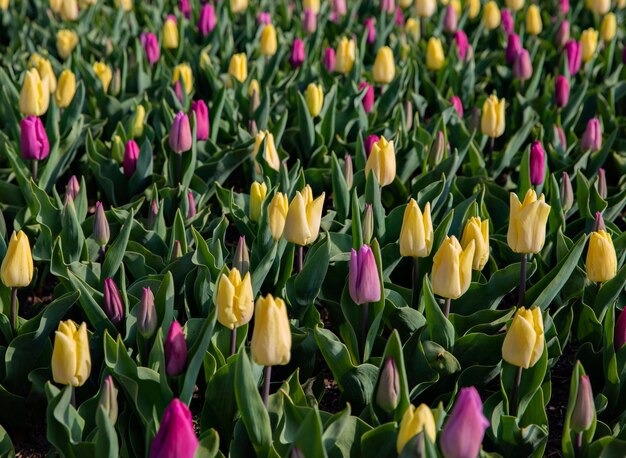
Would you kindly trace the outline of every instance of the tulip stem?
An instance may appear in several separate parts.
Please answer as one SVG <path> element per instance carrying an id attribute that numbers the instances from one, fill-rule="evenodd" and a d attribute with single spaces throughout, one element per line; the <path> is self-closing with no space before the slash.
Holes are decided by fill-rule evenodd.
<path id="1" fill-rule="evenodd" d="M 303 266 L 303 258 L 304 256 L 303 251 L 304 247 L 302 246 L 298 246 L 297 261 L 297 270 L 299 274 L 302 270 Z"/>
<path id="2" fill-rule="evenodd" d="M 527 259 L 526 254 L 522 253 L 521 258 L 520 281 L 519 298 L 519 302 L 518 307 L 525 307 L 526 278 L 527 274 Z"/>
<path id="3" fill-rule="evenodd" d="M 577 458 L 581 456 L 582 454 L 582 448 L 583 434 L 582 432 L 578 432 L 575 437 L 574 448 L 574 456 Z"/>
<path id="4" fill-rule="evenodd" d="M 102 264 L 104 263 L 105 259 L 106 250 L 104 246 L 99 248 L 99 263 Z"/>
<path id="5" fill-rule="evenodd" d="M 488 142 L 487 149 L 487 166 L 491 168 L 492 162 L 493 152 L 495 144 L 495 138 L 491 137 L 490 137 Z"/>
<path id="6" fill-rule="evenodd" d="M 10 319 L 13 332 L 16 333 L 18 324 L 18 312 L 17 291 L 17 287 L 12 287 L 11 304 L 10 314 L 11 313 Z"/>
<path id="7" fill-rule="evenodd" d="M 414 256 L 413 261 L 413 305 L 416 310 L 419 305 L 419 258 Z"/>
<path id="8" fill-rule="evenodd" d="M 264 370 L 264 374 L 263 397 L 263 402 L 266 408 L 267 409 L 269 402 L 270 383 L 271 375 L 271 371 L 272 367 L 270 366 L 265 366 Z"/>
<path id="9" fill-rule="evenodd" d="M 367 302 L 362 305 L 361 332 L 361 348 L 362 362 L 364 363 L 366 358 L 365 355 L 366 343 L 368 328 L 369 304 Z"/>
<path id="10" fill-rule="evenodd" d="M 38 160 L 36 159 L 35 158 L 32 162 L 32 175 L 33 181 L 37 182 L 38 178 Z"/>
<path id="11" fill-rule="evenodd" d="M 71 395 L 71 404 L 76 410 L 76 398 L 75 387 L 72 385 L 70 385 Z"/>
<path id="12" fill-rule="evenodd" d="M 183 172 L 183 167 L 182 154 L 176 154 L 177 156 L 177 169 L 178 177 L 177 181 L 179 185 L 182 182 Z"/>
<path id="13" fill-rule="evenodd" d="M 451 298 L 447 298 L 445 299 L 444 308 L 444 315 L 447 319 L 449 316 L 449 315 L 451 304 Z"/>
<path id="14" fill-rule="evenodd" d="M 511 416 L 517 416 L 518 404 L 519 391 L 520 387 L 523 368 L 521 367 L 517 367 L 516 377 L 511 396 L 511 400 L 509 412 Z"/>
<path id="15" fill-rule="evenodd" d="M 237 329 L 238 328 L 234 327 L 231 332 L 231 341 L 230 354 L 231 356 L 235 354 L 236 353 L 237 339 Z"/>

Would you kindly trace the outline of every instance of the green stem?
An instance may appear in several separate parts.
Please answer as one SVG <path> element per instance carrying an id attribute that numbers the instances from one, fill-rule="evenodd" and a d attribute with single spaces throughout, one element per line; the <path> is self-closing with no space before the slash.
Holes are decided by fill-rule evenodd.
<path id="1" fill-rule="evenodd" d="M 444 310 L 444 315 L 447 319 L 449 316 L 451 304 L 451 298 L 447 298 L 445 299 Z"/>
<path id="2" fill-rule="evenodd" d="M 525 305 L 526 280 L 527 274 L 527 259 L 526 254 L 522 253 L 521 258 L 520 280 L 519 299 L 518 307 L 524 307 Z"/>
<path id="3" fill-rule="evenodd" d="M 523 368 L 521 367 L 517 367 L 516 377 L 515 382 L 511 396 L 511 400 L 509 412 L 511 416 L 517 416 L 519 392 L 520 387 Z"/>
<path id="4" fill-rule="evenodd" d="M 270 383 L 271 375 L 271 371 L 272 367 L 270 366 L 265 366 L 264 373 L 264 378 L 263 393 L 262 398 L 263 396 L 263 402 L 266 408 L 267 409 L 269 402 Z"/>
<path id="5" fill-rule="evenodd" d="M 414 256 L 413 261 L 413 305 L 416 310 L 419 305 L 419 294 L 420 290 L 419 277 L 419 258 Z"/>
<path id="6" fill-rule="evenodd" d="M 365 355 L 367 334 L 368 332 L 368 325 L 369 307 L 369 303 L 365 302 L 367 303 L 362 304 L 361 330 L 361 348 L 362 362 L 364 363 L 366 359 Z"/>
<path id="7" fill-rule="evenodd" d="M 18 333 L 17 332 L 18 322 L 18 310 L 17 291 L 17 287 L 13 287 L 11 291 L 12 291 L 11 298 L 10 320 L 12 329 L 14 334 Z"/>
<path id="8" fill-rule="evenodd" d="M 238 328 L 234 327 L 231 332 L 231 340 L 230 355 L 234 355 L 236 353 L 237 339 L 237 329 Z"/>

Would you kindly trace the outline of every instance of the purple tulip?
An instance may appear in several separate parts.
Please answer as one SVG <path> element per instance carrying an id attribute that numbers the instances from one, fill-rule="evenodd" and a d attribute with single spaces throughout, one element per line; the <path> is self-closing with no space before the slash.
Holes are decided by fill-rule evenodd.
<path id="1" fill-rule="evenodd" d="M 65 194 L 67 200 L 69 198 L 73 200 L 74 200 L 79 192 L 80 192 L 80 185 L 76 176 L 72 175 L 68 182 L 66 186 L 66 190 Z"/>
<path id="2" fill-rule="evenodd" d="M 570 28 L 568 20 L 563 20 L 560 25 L 555 36 L 555 45 L 559 48 L 563 48 L 569 40 L 570 34 Z"/>
<path id="3" fill-rule="evenodd" d="M 469 50 L 469 42 L 466 33 L 462 30 L 457 30 L 454 34 L 454 39 L 458 54 L 458 55 L 462 62 L 466 59 L 468 48 Z"/>
<path id="4" fill-rule="evenodd" d="M 305 31 L 310 34 L 314 33 L 316 29 L 317 25 L 317 17 L 315 13 L 310 8 L 306 8 L 304 12 L 304 18 L 303 23 Z"/>
<path id="5" fill-rule="evenodd" d="M 477 390 L 473 387 L 467 387 L 461 389 L 456 401 L 454 407 L 445 424 L 441 432 L 440 445 L 443 455 L 447 458 L 473 458 L 478 457 L 485 431 L 489 426 L 489 422 L 483 413 L 483 408 L 481 400 Z"/>
<path id="6" fill-rule="evenodd" d="M 360 83 L 359 87 L 359 91 L 363 91 L 365 88 L 365 95 L 362 101 L 363 106 L 365 113 L 369 114 L 373 108 L 375 96 L 374 95 L 374 90 L 373 86 L 364 81 L 364 82 Z"/>
<path id="7" fill-rule="evenodd" d="M 158 318 L 155 306 L 154 296 L 150 288 L 142 288 L 142 295 L 137 314 L 137 328 L 139 332 L 145 339 L 149 339 L 153 335 L 157 328 L 158 324 Z"/>
<path id="8" fill-rule="evenodd" d="M 555 95 L 556 103 L 557 107 L 562 108 L 566 106 L 568 102 L 570 91 L 568 79 L 563 76 L 559 75 L 556 80 L 555 85 Z"/>
<path id="9" fill-rule="evenodd" d="M 297 68 L 301 66 L 305 60 L 305 49 L 304 44 L 302 40 L 296 37 L 293 42 L 291 54 L 290 59 L 290 63 L 293 69 Z"/>
<path id="10" fill-rule="evenodd" d="M 571 417 L 570 424 L 573 431 L 579 433 L 587 430 L 591 427 L 595 414 L 595 408 L 592 389 L 588 375 L 581 375 L 579 380 L 578 391 Z"/>
<path id="11" fill-rule="evenodd" d="M 558 126 L 555 126 L 557 137 L 561 146 L 563 151 L 567 150 L 567 142 L 564 131 L 563 131 L 562 127 Z"/>
<path id="12" fill-rule="evenodd" d="M 402 27 L 405 23 L 404 16 L 403 12 L 401 8 L 396 8 L 395 22 L 398 27 Z"/>
<path id="13" fill-rule="evenodd" d="M 620 314 L 615 327 L 614 338 L 615 347 L 616 351 L 620 350 L 626 343 L 626 312 L 623 310 Z"/>
<path id="14" fill-rule="evenodd" d="M 169 141 L 169 145 L 172 150 L 179 154 L 190 150 L 192 146 L 192 138 L 189 120 L 188 116 L 182 112 L 178 112 L 174 119 L 170 130 Z"/>
<path id="15" fill-rule="evenodd" d="M 349 267 L 349 292 L 352 299 L 357 305 L 374 302 L 378 302 L 381 297 L 381 291 L 380 282 L 377 265 L 371 248 L 367 245 L 362 245 L 358 252 L 352 248 Z"/>
<path id="16" fill-rule="evenodd" d="M 566 15 L 568 12 L 570 8 L 569 0 L 559 0 L 559 3 L 560 11 L 562 15 Z"/>
<path id="17" fill-rule="evenodd" d="M 122 322 L 124 315 L 124 307 L 119 290 L 113 279 L 109 277 L 104 280 L 104 293 L 103 308 L 106 315 L 115 326 Z"/>
<path id="18" fill-rule="evenodd" d="M 173 89 L 176 97 L 179 102 L 179 103 L 183 104 L 184 100 L 184 95 L 182 87 L 181 80 L 177 80 L 174 84 L 174 85 Z"/>
<path id="19" fill-rule="evenodd" d="M 257 17 L 257 24 L 260 25 L 267 25 L 271 24 L 271 14 L 268 12 L 260 12 Z"/>
<path id="20" fill-rule="evenodd" d="M 380 140 L 379 136 L 375 135 L 369 135 L 366 139 L 364 144 L 364 148 L 367 159 L 371 153 L 372 146 Z"/>
<path id="21" fill-rule="evenodd" d="M 98 201 L 96 204 L 96 208 L 94 217 L 93 230 L 92 234 L 93 238 L 100 247 L 106 246 L 109 240 L 110 236 L 110 229 L 102 203 Z"/>
<path id="22" fill-rule="evenodd" d="M 529 53 L 526 49 L 521 49 L 516 58 L 514 64 L 513 69 L 513 73 L 516 78 L 522 81 L 528 80 L 532 75 L 533 70 L 532 68 L 532 64 Z"/>
<path id="23" fill-rule="evenodd" d="M 606 226 L 601 212 L 596 210 L 595 217 L 593 228 L 593 232 L 604 231 L 606 232 Z"/>
<path id="24" fill-rule="evenodd" d="M 208 108 L 203 100 L 199 100 L 197 101 L 193 101 L 191 105 L 191 111 L 195 113 L 196 121 L 196 137 L 198 141 L 204 141 L 208 140 L 210 127 L 209 116 Z"/>
<path id="25" fill-rule="evenodd" d="M 572 207 L 574 200 L 573 191 L 571 181 L 568 174 L 564 171 L 562 175 L 562 179 L 559 188 L 563 211 L 567 212 Z"/>
<path id="26" fill-rule="evenodd" d="M 187 197 L 188 203 L 188 205 L 187 218 L 191 218 L 195 216 L 197 212 L 196 207 L 195 200 L 192 191 L 188 191 Z"/>
<path id="27" fill-rule="evenodd" d="M 508 35 L 507 41 L 507 45 L 505 53 L 505 59 L 506 63 L 510 65 L 514 63 L 518 55 L 522 48 L 518 34 L 512 33 Z"/>
<path id="28" fill-rule="evenodd" d="M 186 19 L 190 19 L 191 15 L 191 7 L 190 0 L 179 0 L 179 8 L 183 15 Z"/>
<path id="29" fill-rule="evenodd" d="M 598 194 L 604 199 L 606 199 L 607 195 L 607 187 L 605 170 L 604 168 L 600 168 L 598 172 L 598 179 L 597 186 Z"/>
<path id="30" fill-rule="evenodd" d="M 513 32 L 514 30 L 514 19 L 512 14 L 510 10 L 508 9 L 503 9 L 501 13 L 501 23 L 503 30 L 507 35 Z"/>
<path id="31" fill-rule="evenodd" d="M 30 115 L 20 121 L 21 137 L 21 148 L 22 158 L 25 160 L 44 160 L 49 154 L 50 148 L 48 138 L 42 122 L 38 117 Z"/>
<path id="32" fill-rule="evenodd" d="M 164 347 L 166 364 L 166 371 L 168 376 L 175 376 L 181 374 L 184 370 L 187 360 L 187 346 L 182 329 L 178 321 L 174 320 L 170 327 L 164 343 Z"/>
<path id="33" fill-rule="evenodd" d="M 367 33 L 367 44 L 371 45 L 375 43 L 377 34 L 375 24 L 375 19 L 373 18 L 365 18 L 364 23 L 365 29 Z"/>
<path id="34" fill-rule="evenodd" d="M 382 0 L 380 4 L 381 4 L 381 9 L 383 13 L 385 13 L 392 14 L 395 10 L 396 6 L 395 5 L 395 0 Z"/>
<path id="35" fill-rule="evenodd" d="M 458 19 L 455 8 L 450 5 L 448 5 L 445 10 L 444 14 L 443 25 L 444 30 L 451 33 L 456 31 L 458 23 Z"/>
<path id="36" fill-rule="evenodd" d="M 214 6 L 210 3 L 205 3 L 201 9 L 199 18 L 197 26 L 201 35 L 205 37 L 215 28 L 216 24 L 216 16 Z"/>
<path id="37" fill-rule="evenodd" d="M 124 175 L 128 178 L 132 176 L 137 168 L 137 164 L 139 156 L 140 150 L 136 142 L 131 139 L 126 143 L 125 148 L 123 160 L 123 165 Z"/>
<path id="38" fill-rule="evenodd" d="M 148 219 L 147 223 L 148 229 L 152 229 L 157 218 L 159 213 L 159 206 L 157 200 L 158 199 L 153 199 L 151 202 L 148 215 Z"/>
<path id="39" fill-rule="evenodd" d="M 333 73 L 335 69 L 335 51 L 332 47 L 327 47 L 324 52 L 323 60 L 323 64 L 325 68 L 328 73 Z"/>
<path id="40" fill-rule="evenodd" d="M 577 74 L 580 69 L 581 65 L 581 43 L 575 40 L 569 40 L 565 46 L 565 54 L 567 61 L 569 72 L 571 76 Z"/>
<path id="41" fill-rule="evenodd" d="M 591 150 L 593 152 L 597 151 L 601 148 L 602 142 L 602 133 L 600 123 L 598 118 L 594 117 L 588 121 L 586 128 L 581 141 L 581 147 L 583 151 Z"/>
<path id="42" fill-rule="evenodd" d="M 450 101 L 454 107 L 460 118 L 463 118 L 464 111 L 463 108 L 462 103 L 459 97 L 457 96 L 452 96 L 450 100 Z"/>
<path id="43" fill-rule="evenodd" d="M 150 65 L 152 65 L 158 61 L 160 56 L 160 49 L 159 45 L 158 40 L 155 34 L 146 32 L 141 34 L 141 42 L 144 48 L 147 60 Z"/>
<path id="44" fill-rule="evenodd" d="M 530 168 L 530 180 L 532 185 L 537 186 L 541 185 L 544 181 L 545 173 L 545 152 L 541 142 L 537 140 L 532 144 L 530 152 L 529 164 Z"/>
<path id="45" fill-rule="evenodd" d="M 347 11 L 346 0 L 333 0 L 332 5 L 332 14 L 334 18 L 334 20 L 337 20 L 346 15 Z"/>
<path id="46" fill-rule="evenodd" d="M 178 399 L 174 398 L 165 410 L 157 433 L 151 444 L 149 458 L 193 458 L 199 445 L 199 442 L 195 434 L 192 416 L 190 411 L 186 405 Z"/>

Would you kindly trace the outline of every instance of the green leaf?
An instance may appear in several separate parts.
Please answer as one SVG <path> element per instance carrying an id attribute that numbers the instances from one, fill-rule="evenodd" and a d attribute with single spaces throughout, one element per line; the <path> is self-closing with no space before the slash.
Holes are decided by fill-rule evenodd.
<path id="1" fill-rule="evenodd" d="M 424 278 L 422 289 L 422 294 L 420 298 L 420 309 L 425 311 L 425 315 L 429 332 L 430 338 L 441 345 L 446 349 L 450 349 L 454 346 L 455 333 L 453 325 L 444 315 L 434 296 L 428 274 Z"/>

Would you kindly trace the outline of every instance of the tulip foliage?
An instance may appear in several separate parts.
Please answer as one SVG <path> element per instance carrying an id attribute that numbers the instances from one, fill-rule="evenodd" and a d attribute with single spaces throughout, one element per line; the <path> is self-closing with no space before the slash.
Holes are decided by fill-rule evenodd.
<path id="1" fill-rule="evenodd" d="M 376 457 L 417 456 L 455 458 L 561 455 L 568 457 L 626 456 L 626 295 L 625 174 L 626 20 L 626 1 L 422 0 L 251 0 L 201 1 L 0 0 L 0 366 L 0 456 L 24 456 L 30 451 L 64 457 Z"/>

